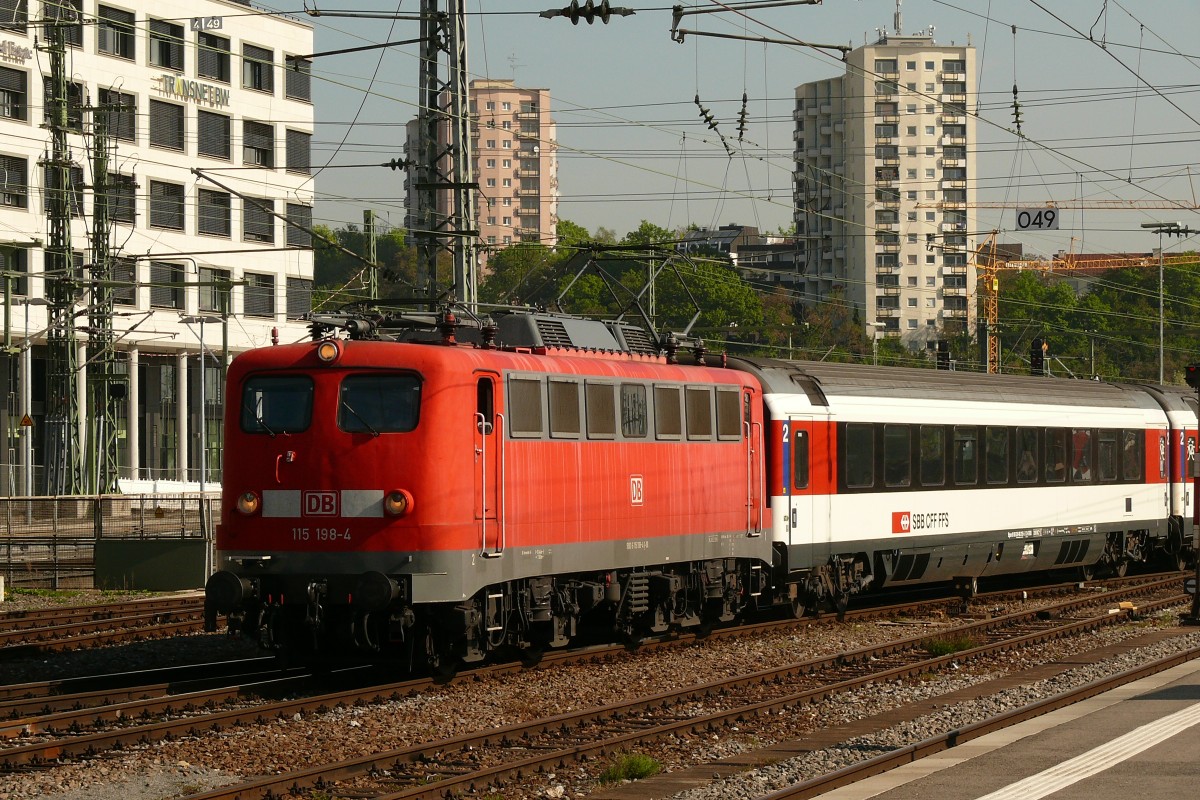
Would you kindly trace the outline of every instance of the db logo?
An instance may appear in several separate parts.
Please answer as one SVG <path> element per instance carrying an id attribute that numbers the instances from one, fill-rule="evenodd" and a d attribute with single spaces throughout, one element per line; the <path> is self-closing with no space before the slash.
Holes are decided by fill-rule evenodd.
<path id="1" fill-rule="evenodd" d="M 911 512 L 892 512 L 892 533 L 906 533 L 910 532 L 911 526 Z"/>
<path id="2" fill-rule="evenodd" d="M 631 475 L 630 479 L 631 505 L 638 506 L 643 505 L 644 497 L 644 489 L 643 476 L 639 475 Z"/>
<path id="3" fill-rule="evenodd" d="M 303 496 L 303 516 L 338 516 L 339 512 L 338 505 L 338 493 L 331 491 L 304 491 Z"/>

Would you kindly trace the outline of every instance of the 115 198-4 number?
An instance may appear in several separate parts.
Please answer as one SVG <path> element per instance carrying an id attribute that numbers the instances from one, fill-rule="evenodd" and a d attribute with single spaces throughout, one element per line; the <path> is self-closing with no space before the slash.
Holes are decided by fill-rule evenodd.
<path id="1" fill-rule="evenodd" d="M 293 541 L 351 541 L 351 532 L 349 527 L 344 529 L 320 527 L 313 528 L 305 527 L 292 527 L 292 533 Z"/>

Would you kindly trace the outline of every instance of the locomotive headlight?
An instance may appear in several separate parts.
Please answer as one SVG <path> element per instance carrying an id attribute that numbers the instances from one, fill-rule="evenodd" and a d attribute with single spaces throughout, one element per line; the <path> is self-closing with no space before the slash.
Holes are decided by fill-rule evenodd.
<path id="1" fill-rule="evenodd" d="M 331 363 L 335 361 L 340 355 L 340 348 L 336 342 L 331 340 L 325 340 L 320 343 L 317 348 L 317 356 L 322 362 Z"/>
<path id="2" fill-rule="evenodd" d="M 411 512 L 414 502 L 411 494 L 405 490 L 401 489 L 390 492 L 386 495 L 383 502 L 385 511 L 392 516 L 403 516 Z"/>
<path id="3" fill-rule="evenodd" d="M 260 499 L 256 493 L 252 492 L 245 492 L 238 498 L 236 507 L 238 511 L 244 515 L 252 515 L 258 512 L 260 505 Z"/>

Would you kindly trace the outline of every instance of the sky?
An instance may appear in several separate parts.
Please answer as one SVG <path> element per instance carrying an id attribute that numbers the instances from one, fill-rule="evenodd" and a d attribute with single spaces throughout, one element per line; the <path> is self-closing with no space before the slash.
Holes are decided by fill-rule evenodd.
<path id="1" fill-rule="evenodd" d="M 693 35 L 673 42 L 671 5 L 622 0 L 635 14 L 592 25 L 538 17 L 539 11 L 566 6 L 567 0 L 464 0 L 469 17 L 468 65 L 473 78 L 514 79 L 518 86 L 549 89 L 559 145 L 559 215 L 593 232 L 602 227 L 622 236 L 645 220 L 664 228 L 742 224 L 773 232 L 792 223 L 792 113 L 796 85 L 843 74 L 839 54 L 813 47 Z M 1140 225 L 1165 220 L 1200 228 L 1196 210 L 1144 208 L 1149 203 L 1196 205 L 1200 147 L 1200 2 L 1181 0 L 903 0 L 902 33 L 932 32 L 936 43 L 975 45 L 980 96 L 968 104 L 979 116 L 975 152 L 980 201 L 1020 206 L 1077 201 L 1091 207 L 1060 211 L 1060 231 L 1016 232 L 1015 209 L 979 209 L 974 224 L 1035 253 L 1150 251 L 1159 241 Z M 379 165 L 404 155 L 404 123 L 416 115 L 417 45 L 409 43 L 381 49 L 314 59 L 316 221 L 336 228 L 361 223 L 363 210 L 370 208 L 386 223 L 404 225 L 404 174 Z M 733 9 L 686 16 L 678 27 L 719 34 L 859 47 L 893 31 L 896 0 L 827 0 L 820 4 L 744 10 L 746 3 L 705 1 L 684 4 L 687 10 Z M 415 17 L 419 0 L 316 2 L 323 15 L 305 18 L 314 26 L 317 52 L 416 39 L 417 21 L 332 16 L 362 12 Z M 695 98 L 710 111 L 733 156 L 702 120 Z M 1021 138 L 1013 129 L 1013 86 L 1022 110 Z M 1195 239 L 1168 239 L 1167 250 L 1200 248 Z M 744 95 L 747 122 L 738 134 Z"/>

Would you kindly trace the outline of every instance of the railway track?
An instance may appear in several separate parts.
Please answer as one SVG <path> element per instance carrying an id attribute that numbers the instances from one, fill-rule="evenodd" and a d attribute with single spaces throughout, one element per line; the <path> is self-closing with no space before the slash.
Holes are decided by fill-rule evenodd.
<path id="1" fill-rule="evenodd" d="M 88 607 L 69 607 L 0 613 L 0 660 L 19 658 L 43 653 L 101 646 L 154 637 L 170 636 L 197 631 L 203 629 L 203 596 L 194 594 Z"/>
<path id="2" fill-rule="evenodd" d="M 332 767 L 325 765 L 198 796 L 206 798 L 253 797 L 284 793 L 292 786 L 319 785 L 372 773 L 411 785 L 387 796 L 432 797 L 500 784 L 513 774 L 654 739 L 717 727 L 756 714 L 768 714 L 872 682 L 938 669 L 950 661 L 979 656 L 1005 648 L 1018 647 L 1106 624 L 1117 618 L 1106 610 L 1119 599 L 1154 592 L 1170 595 L 1156 603 L 1178 603 L 1179 576 L 1101 595 L 1090 595 L 1056 604 L 1051 610 L 1032 610 L 974 622 L 935 634 L 913 637 L 883 646 L 792 665 L 629 702 L 379 754 Z M 356 692 L 331 694 L 257 708 L 209 713 L 195 717 L 23 745 L 0 751 L 0 764 L 10 771 L 48 764 L 55 759 L 175 735 L 196 734 L 233 725 L 398 696 L 421 690 L 421 681 L 409 681 Z M 923 650 L 933 638 L 949 636 L 979 637 L 981 644 L 965 653 L 931 658 Z M 1100 604 L 1105 612 L 1065 621 L 1062 615 Z"/>
<path id="3" fill-rule="evenodd" d="M 426 678 L 379 684 L 379 671 L 351 670 L 340 678 L 349 689 L 329 694 L 329 678 L 323 686 L 302 670 L 281 670 L 272 657 L 227 662 L 6 686 L 0 686 L 0 739 L 44 737 L 70 732 L 75 741 L 52 743 L 43 754 L 33 750 L 18 756 L 39 763 L 55 756 L 63 756 L 123 746 L 130 741 L 130 733 L 114 730 L 139 720 L 158 719 L 163 725 L 144 725 L 136 734 L 143 742 L 193 732 L 201 708 L 209 715 L 200 725 L 215 728 L 252 722 L 271 712 L 254 710 L 256 705 L 285 691 L 308 694 L 323 691 L 316 699 L 284 710 L 299 714 L 324 706 L 362 702 L 390 696 L 414 694 L 428 689 L 434 682 Z M 849 611 L 847 618 L 856 621 L 922 615 L 962 601 L 934 598 Z M 708 633 L 707 638 L 750 637 L 776 630 L 823 623 L 817 620 L 786 620 L 727 628 Z M 626 650 L 623 645 L 607 645 L 549 654 L 540 662 L 544 665 L 603 659 Z M 678 647 L 698 638 L 693 633 L 645 642 L 643 648 Z M 1048 596 L 1080 592 L 1080 584 L 1058 584 L 1039 588 L 1036 592 Z M 516 662 L 486 666 L 470 674 L 516 672 L 524 667 Z M 986 604 L 1013 599 L 1014 591 L 983 594 L 976 599 Z M 1134 587 L 1166 577 L 1159 575 L 1117 581 L 1121 586 Z M 70 609 L 64 614 L 69 618 L 85 614 L 83 609 Z M 77 739 L 79 733 L 89 734 L 87 739 Z M 220 708 L 225 716 L 212 716 Z"/>

